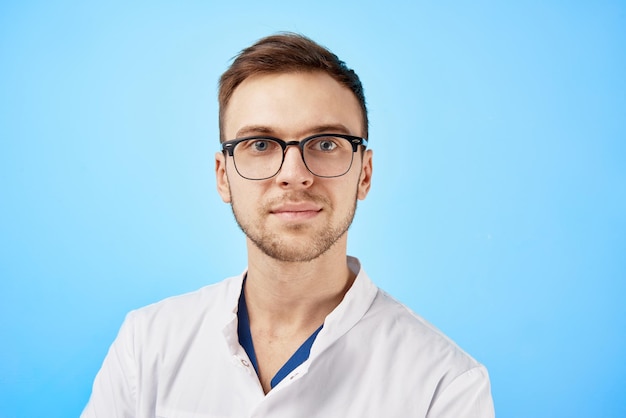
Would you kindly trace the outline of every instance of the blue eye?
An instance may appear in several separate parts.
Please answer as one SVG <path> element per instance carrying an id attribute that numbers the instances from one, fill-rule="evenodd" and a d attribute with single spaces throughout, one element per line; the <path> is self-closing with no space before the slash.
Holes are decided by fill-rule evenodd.
<path id="1" fill-rule="evenodd" d="M 253 146 L 256 151 L 266 151 L 269 147 L 269 142 L 265 140 L 256 140 L 255 142 L 254 140 Z"/>
<path id="2" fill-rule="evenodd" d="M 331 151 L 337 147 L 337 144 L 334 142 L 330 140 L 323 140 L 319 142 L 319 149 L 323 151 Z"/>
<path id="3" fill-rule="evenodd" d="M 313 140 L 307 144 L 307 148 L 311 151 L 320 152 L 325 153 L 335 151 L 340 145 L 338 142 L 337 138 L 331 137 L 321 137 Z"/>

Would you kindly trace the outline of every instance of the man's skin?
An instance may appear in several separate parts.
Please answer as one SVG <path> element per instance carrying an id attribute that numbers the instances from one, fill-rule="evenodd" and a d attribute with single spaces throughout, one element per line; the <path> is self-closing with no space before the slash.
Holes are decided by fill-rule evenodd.
<path id="1" fill-rule="evenodd" d="M 347 267 L 347 230 L 353 218 L 357 199 L 364 200 L 371 186 L 372 166 L 372 151 L 357 150 L 351 169 L 344 176 L 333 178 L 320 178 L 309 172 L 297 147 L 289 146 L 282 167 L 277 175 L 267 180 L 255 181 L 244 179 L 236 171 L 231 158 L 216 152 L 215 165 L 218 191 L 224 202 L 231 204 L 237 221 L 247 235 L 248 267 L 245 295 L 261 384 L 265 393 L 269 393 L 271 379 L 305 340 L 323 323 L 326 316 L 339 304 L 356 277 Z M 296 141 L 317 133 L 338 133 L 363 136 L 363 118 L 358 101 L 350 90 L 322 72 L 298 72 L 294 73 L 259 75 L 248 78 L 236 88 L 225 111 L 223 124 L 224 136 L 227 140 L 254 135 L 269 135 L 288 141 Z"/>

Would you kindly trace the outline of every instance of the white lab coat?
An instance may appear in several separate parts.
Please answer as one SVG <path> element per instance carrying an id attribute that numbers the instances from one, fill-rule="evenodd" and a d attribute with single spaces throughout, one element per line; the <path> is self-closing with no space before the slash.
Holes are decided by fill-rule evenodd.
<path id="1" fill-rule="evenodd" d="M 311 349 L 309 357 L 265 396 L 249 359 L 237 339 L 237 306 L 245 273 L 191 293 L 171 298 L 129 313 L 95 380 L 91 397 L 81 417 L 86 418 L 143 418 L 274 417 L 278 418 L 319 417 L 370 417 L 489 418 L 494 416 L 489 379 L 486 369 L 428 323 L 375 286 L 361 268 L 357 259 L 349 257 L 349 265 L 358 275 L 353 285 L 337 308 L 329 314 Z"/>

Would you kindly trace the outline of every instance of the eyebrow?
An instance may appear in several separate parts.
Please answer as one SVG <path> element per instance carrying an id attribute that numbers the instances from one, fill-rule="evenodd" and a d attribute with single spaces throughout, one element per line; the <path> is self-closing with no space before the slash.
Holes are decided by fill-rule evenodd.
<path id="1" fill-rule="evenodd" d="M 297 136 L 299 138 L 322 133 L 330 133 L 351 134 L 350 130 L 343 124 L 324 124 L 307 129 Z M 277 130 L 269 126 L 261 125 L 249 125 L 243 127 L 237 131 L 236 138 L 259 135 L 278 136 Z"/>

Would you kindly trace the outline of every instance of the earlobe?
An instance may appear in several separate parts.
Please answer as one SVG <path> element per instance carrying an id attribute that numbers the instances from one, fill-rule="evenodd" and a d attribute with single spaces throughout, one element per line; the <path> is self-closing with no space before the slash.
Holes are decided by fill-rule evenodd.
<path id="1" fill-rule="evenodd" d="M 372 161 L 372 157 L 373 153 L 372 150 L 366 150 L 363 156 L 362 164 L 357 196 L 359 200 L 364 200 L 369 192 L 371 186 L 372 172 L 373 168 Z"/>
<path id="2" fill-rule="evenodd" d="M 215 157 L 215 166 L 216 180 L 217 190 L 220 195 L 222 199 L 225 203 L 231 203 L 230 187 L 226 171 L 226 158 L 222 152 L 216 152 Z"/>

